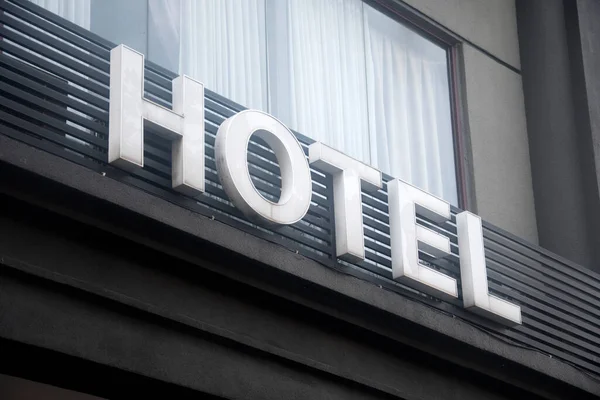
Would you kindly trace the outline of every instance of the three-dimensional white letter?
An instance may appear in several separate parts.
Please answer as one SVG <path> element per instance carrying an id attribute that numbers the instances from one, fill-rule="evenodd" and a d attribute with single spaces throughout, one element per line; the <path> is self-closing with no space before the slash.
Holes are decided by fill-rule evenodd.
<path id="1" fill-rule="evenodd" d="M 449 238 L 423 226 L 417 224 L 416 215 L 418 207 L 420 214 L 437 223 L 442 223 L 451 218 L 451 212 L 449 203 L 395 178 L 388 183 L 392 269 L 394 279 L 408 281 L 425 292 L 448 297 L 458 297 L 457 283 L 455 279 L 441 272 L 423 265 L 419 260 L 419 249 L 436 258 L 442 258 L 450 253 L 450 242 Z"/>
<path id="2" fill-rule="evenodd" d="M 223 122 L 218 129 L 215 145 L 215 156 L 219 177 L 225 191 L 235 206 L 249 218 L 262 223 L 286 225 L 295 223 L 302 219 L 309 209 L 312 196 L 312 182 L 309 166 L 302 148 L 296 137 L 283 123 L 266 113 L 254 110 L 245 110 L 234 115 Z M 248 142 L 253 134 L 265 141 L 275 153 L 281 172 L 281 193 L 278 204 L 267 200 L 257 191 L 250 177 L 247 161 Z"/>
<path id="3" fill-rule="evenodd" d="M 202 84 L 186 76 L 179 76 L 173 80 L 173 111 L 163 107 L 144 98 L 144 55 L 120 44 L 110 51 L 110 97 L 108 162 L 128 170 L 144 167 L 144 123 L 151 125 L 158 134 L 172 141 L 172 187 L 176 190 L 194 197 L 204 191 L 205 184 L 204 159 L 205 155 L 204 146 L 204 88 Z"/>
<path id="4" fill-rule="evenodd" d="M 364 189 L 374 191 L 382 187 L 382 175 L 380 171 L 319 142 L 309 145 L 309 163 L 333 175 L 334 209 L 336 240 L 336 252 L 337 256 L 351 262 L 356 262 L 364 260 L 365 254 L 362 208 L 361 182 Z"/>
<path id="5" fill-rule="evenodd" d="M 481 218 L 465 210 L 456 216 L 460 262 L 461 280 L 464 307 L 471 311 L 506 325 L 514 325 L 521 324 L 521 311 L 519 306 L 490 294 L 488 290 L 487 270 L 485 260 L 482 225 Z"/>

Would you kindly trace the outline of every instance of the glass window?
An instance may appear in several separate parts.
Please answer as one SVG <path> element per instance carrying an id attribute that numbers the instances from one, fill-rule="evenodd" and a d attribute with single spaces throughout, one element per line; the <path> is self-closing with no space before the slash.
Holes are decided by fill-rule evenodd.
<path id="1" fill-rule="evenodd" d="M 389 174 L 412 183 L 454 204 L 458 203 L 451 115 L 447 55 L 446 50 L 360 0 L 32 0 L 37 3 L 117 43 L 123 43 L 145 53 L 149 59 L 169 69 L 189 75 L 203 82 L 206 87 L 247 107 L 264 110 L 303 134 L 328 144 Z"/>

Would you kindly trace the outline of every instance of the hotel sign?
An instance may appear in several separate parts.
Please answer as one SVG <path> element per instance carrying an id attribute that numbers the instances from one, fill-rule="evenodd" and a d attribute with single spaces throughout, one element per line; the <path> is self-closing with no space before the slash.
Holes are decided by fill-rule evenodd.
<path id="1" fill-rule="evenodd" d="M 215 145 L 217 171 L 224 190 L 233 203 L 248 218 L 257 223 L 272 226 L 293 224 L 303 219 L 311 204 L 312 184 L 309 166 L 332 175 L 337 257 L 353 262 L 364 260 L 365 256 L 361 190 L 372 191 L 383 188 L 382 172 L 319 142 L 310 145 L 308 159 L 294 134 L 281 122 L 269 114 L 254 110 L 244 110 L 225 120 L 218 129 Z M 184 75 L 173 79 L 172 111 L 144 98 L 144 62 L 142 54 L 121 45 L 111 51 L 110 78 L 109 163 L 130 170 L 143 167 L 144 159 L 143 138 L 145 125 L 149 125 L 172 143 L 172 188 L 189 196 L 199 196 L 205 190 L 204 85 Z M 416 223 L 417 214 L 439 223 L 451 219 L 450 204 L 399 179 L 393 179 L 388 184 L 388 193 L 392 270 L 394 279 L 438 297 L 458 298 L 457 279 L 420 263 L 418 251 L 423 251 L 439 259 L 450 255 L 450 238 Z M 465 210 L 456 216 L 463 303 L 468 310 L 507 325 L 521 324 L 521 311 L 519 306 L 489 293 L 488 287 L 481 218 Z M 263 139 L 275 153 L 281 172 L 281 195 L 277 203 L 265 199 L 256 189 L 251 179 L 247 163 L 248 141 L 253 134 Z"/>

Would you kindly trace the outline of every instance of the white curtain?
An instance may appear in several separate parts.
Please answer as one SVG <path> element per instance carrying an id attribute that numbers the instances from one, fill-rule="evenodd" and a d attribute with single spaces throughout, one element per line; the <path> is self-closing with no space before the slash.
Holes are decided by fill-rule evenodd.
<path id="1" fill-rule="evenodd" d="M 32 2 L 86 29 L 90 29 L 90 0 L 29 0 Z"/>
<path id="2" fill-rule="evenodd" d="M 264 0 L 181 0 L 181 32 L 179 72 L 190 76 L 203 82 L 206 87 L 249 108 L 267 110 L 267 87 L 265 21 Z"/>
<path id="3" fill-rule="evenodd" d="M 181 33 L 181 1 L 177 0 L 148 0 L 148 27 L 146 45 L 148 59 L 171 71 L 180 71 L 180 66 L 179 57 L 180 53 Z"/>
<path id="4" fill-rule="evenodd" d="M 369 162 L 369 146 L 364 45 L 364 37 L 362 29 L 362 0 L 267 0 L 267 18 L 269 62 L 270 111 L 284 122 L 301 133 L 339 149 L 364 162 Z"/>
<path id="5" fill-rule="evenodd" d="M 365 37 L 369 115 L 369 128 L 371 144 L 371 164 L 390 174 L 413 184 L 452 203 L 457 204 L 457 194 L 449 95 L 448 69 L 445 50 L 435 45 L 370 7 L 365 7 Z"/>
<path id="6" fill-rule="evenodd" d="M 407 181 L 456 205 L 457 192 L 446 51 L 398 22 L 358 0 L 148 0 L 148 22 L 147 45 L 150 58 L 169 68 L 199 80 L 208 88 L 247 107 L 269 112 L 300 133 L 338 149 L 393 176 Z M 31 0 L 36 3 L 88 29 L 90 24 L 90 0 Z"/>

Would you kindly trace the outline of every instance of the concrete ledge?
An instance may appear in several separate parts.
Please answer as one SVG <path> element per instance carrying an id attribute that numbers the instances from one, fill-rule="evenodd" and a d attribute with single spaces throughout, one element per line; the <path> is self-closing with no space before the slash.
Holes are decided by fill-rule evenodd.
<path id="1" fill-rule="evenodd" d="M 280 271 L 397 317 L 461 342 L 480 350 L 503 358 L 593 394 L 600 394 L 600 383 L 584 373 L 559 360 L 506 343 L 466 322 L 420 303 L 380 288 L 370 283 L 341 273 L 279 246 L 219 222 L 182 208 L 138 189 L 56 156 L 16 141 L 0 134 L 0 161 L 4 162 L 123 208 L 209 242 Z M 439 356 L 443 356 L 432 342 L 419 346 Z M 556 396 L 541 386 L 537 391 L 550 398 Z M 451 360 L 460 364 L 460 358 L 455 356 Z M 514 379 L 511 384 L 519 385 Z M 452 349 L 444 349 L 450 353 Z"/>

